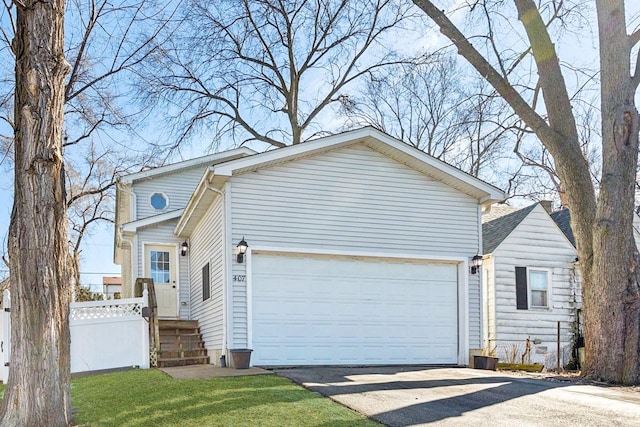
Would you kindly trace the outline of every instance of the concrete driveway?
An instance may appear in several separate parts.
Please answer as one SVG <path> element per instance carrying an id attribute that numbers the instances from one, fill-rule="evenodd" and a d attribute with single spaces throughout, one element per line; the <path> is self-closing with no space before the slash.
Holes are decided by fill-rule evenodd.
<path id="1" fill-rule="evenodd" d="M 476 370 L 463 368 L 373 367 L 357 368 L 325 367 L 278 369 L 276 373 L 338 402 L 388 426 L 416 426 L 429 424 L 445 426 L 640 426 L 640 392 L 628 388 L 606 387 L 530 378 L 508 373 Z"/>

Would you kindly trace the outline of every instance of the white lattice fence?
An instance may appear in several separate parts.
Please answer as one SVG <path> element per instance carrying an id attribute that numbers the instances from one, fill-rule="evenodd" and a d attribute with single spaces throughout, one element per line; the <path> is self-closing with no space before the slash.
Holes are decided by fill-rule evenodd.
<path id="1" fill-rule="evenodd" d="M 69 320 L 71 337 L 71 373 L 84 372 L 136 366 L 144 369 L 149 368 L 149 342 L 148 323 L 142 316 L 142 308 L 148 306 L 148 298 L 146 289 L 142 298 L 71 303 Z M 0 320 L 0 361 L 9 365 L 0 367 L 0 379 L 6 381 L 10 367 L 10 327 L 9 311 L 3 310 Z M 4 294 L 4 309 L 10 309 L 10 297 L 8 289 Z"/>
<path id="2" fill-rule="evenodd" d="M 116 304 L 112 301 L 82 302 L 72 303 L 70 307 L 70 321 L 94 319 L 101 319 L 127 317 L 133 316 L 137 317 L 141 316 L 143 304 L 141 297 L 136 299 L 114 300 L 119 302 Z"/>
<path id="3" fill-rule="evenodd" d="M 149 368 L 149 344 L 148 323 L 142 316 L 142 308 L 149 305 L 146 289 L 142 298 L 72 303 L 70 307 L 71 351 L 71 372 L 81 372 L 110 369 L 124 367 L 138 366 L 142 368 Z"/>

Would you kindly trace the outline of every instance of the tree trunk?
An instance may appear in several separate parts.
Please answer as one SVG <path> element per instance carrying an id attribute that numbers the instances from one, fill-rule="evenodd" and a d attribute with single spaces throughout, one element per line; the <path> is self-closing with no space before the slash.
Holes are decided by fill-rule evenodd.
<path id="1" fill-rule="evenodd" d="M 634 43 L 626 31 L 624 0 L 596 0 L 599 29 L 603 160 L 602 174 L 597 203 L 586 160 L 581 152 L 572 110 L 553 43 L 540 16 L 537 3 L 532 0 L 513 0 L 530 42 L 549 119 L 544 121 L 506 79 L 495 70 L 447 17 L 444 11 L 428 0 L 414 0 L 434 21 L 458 49 L 458 53 L 467 59 L 509 104 L 519 116 L 535 133 L 552 155 L 571 211 L 571 224 L 576 240 L 583 280 L 583 309 L 585 325 L 586 357 L 584 372 L 585 376 L 617 383 L 640 384 L 640 258 L 633 240 L 633 213 L 638 144 L 639 120 L 634 101 L 640 76 L 629 76 L 629 61 Z M 640 73 L 640 65 L 635 72 Z"/>
<path id="2" fill-rule="evenodd" d="M 640 384 L 640 315 L 639 260 L 633 237 L 634 186 L 638 156 L 638 115 L 634 102 L 636 88 L 629 73 L 629 59 L 631 55 L 631 44 L 627 35 L 623 0 L 596 1 L 598 15 L 600 50 L 603 167 L 596 216 L 593 229 L 593 257 L 591 265 L 587 267 L 583 287 L 583 303 L 585 327 L 586 353 L 585 371 L 587 376 L 624 384 Z"/>
<path id="3" fill-rule="evenodd" d="M 15 122 L 15 165 L 14 202 L 9 233 L 9 247 L 12 302 L 11 314 L 12 332 L 10 372 L 6 391 L 0 412 L 2 426 L 66 426 L 71 424 L 70 397 L 70 340 L 68 320 L 70 296 L 70 282 L 62 145 L 62 133 L 65 78 L 69 68 L 64 58 L 63 47 L 64 0 L 24 0 L 17 3 L 16 32 L 13 47 L 16 59 Z"/>

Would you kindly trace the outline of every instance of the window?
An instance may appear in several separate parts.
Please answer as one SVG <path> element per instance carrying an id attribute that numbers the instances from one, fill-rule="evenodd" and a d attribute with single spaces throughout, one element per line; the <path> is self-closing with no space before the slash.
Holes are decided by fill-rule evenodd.
<path id="1" fill-rule="evenodd" d="M 151 195 L 150 199 L 150 203 L 151 205 L 154 209 L 159 211 L 164 210 L 168 207 L 168 200 L 167 195 L 163 193 L 158 192 Z"/>
<path id="2" fill-rule="evenodd" d="M 548 282 L 547 278 L 548 276 L 546 271 L 534 270 L 529 270 L 529 288 L 531 297 L 530 302 L 530 307 L 537 307 L 548 308 Z"/>
<path id="3" fill-rule="evenodd" d="M 170 254 L 168 251 L 164 251 L 150 250 L 150 269 L 151 277 L 154 281 L 154 283 L 170 283 Z"/>
<path id="4" fill-rule="evenodd" d="M 209 267 L 209 263 L 207 263 L 202 269 L 202 287 L 203 301 L 204 301 L 210 298 L 210 282 Z"/>
<path id="5" fill-rule="evenodd" d="M 548 271 L 543 270 L 529 269 L 525 267 L 515 267 L 516 289 L 516 306 L 518 310 L 526 310 L 532 308 L 549 308 L 549 276 Z"/>

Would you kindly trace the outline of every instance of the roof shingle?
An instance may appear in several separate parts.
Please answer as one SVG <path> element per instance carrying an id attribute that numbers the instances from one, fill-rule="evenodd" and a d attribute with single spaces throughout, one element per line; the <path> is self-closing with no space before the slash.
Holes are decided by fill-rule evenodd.
<path id="1" fill-rule="evenodd" d="M 570 224 L 570 213 L 569 209 L 563 209 L 558 211 L 557 211 L 550 214 L 551 217 L 573 246 L 576 247 L 575 238 L 572 230 Z"/>
<path id="2" fill-rule="evenodd" d="M 488 254 L 494 252 L 497 247 L 501 244 L 522 221 L 535 207 L 537 203 L 527 207 L 487 222 L 482 225 L 483 239 L 483 253 Z"/>

